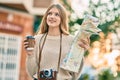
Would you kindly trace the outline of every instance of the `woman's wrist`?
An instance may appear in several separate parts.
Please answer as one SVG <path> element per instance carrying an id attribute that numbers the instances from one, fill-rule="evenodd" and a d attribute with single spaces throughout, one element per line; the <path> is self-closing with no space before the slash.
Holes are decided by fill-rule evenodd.
<path id="1" fill-rule="evenodd" d="M 27 51 L 27 55 L 29 56 L 33 55 L 33 50 L 29 51 Z"/>

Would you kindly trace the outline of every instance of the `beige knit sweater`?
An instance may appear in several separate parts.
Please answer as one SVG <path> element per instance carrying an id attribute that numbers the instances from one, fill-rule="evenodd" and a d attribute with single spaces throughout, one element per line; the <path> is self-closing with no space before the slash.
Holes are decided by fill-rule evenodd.
<path id="1" fill-rule="evenodd" d="M 53 69 L 57 70 L 59 56 L 60 42 L 60 36 L 51 36 L 47 35 L 47 37 L 42 51 L 41 58 L 40 70 L 47 69 Z M 42 35 L 42 34 L 40 35 L 36 35 L 35 38 L 36 42 L 34 50 L 33 55 L 28 55 L 26 61 L 26 66 L 28 74 L 32 77 L 36 77 L 37 79 L 37 77 L 36 73 L 38 68 L 37 65 L 39 53 L 39 42 Z M 81 70 L 83 65 L 83 61 L 82 63 L 81 66 L 79 73 L 75 73 L 64 70 L 60 68 L 59 69 L 59 73 L 57 75 L 57 80 L 78 80 L 78 79 L 80 76 Z M 73 36 L 69 35 L 62 35 L 62 51 L 61 56 L 61 60 L 62 62 L 68 52 L 70 48 L 72 42 L 74 38 Z"/>

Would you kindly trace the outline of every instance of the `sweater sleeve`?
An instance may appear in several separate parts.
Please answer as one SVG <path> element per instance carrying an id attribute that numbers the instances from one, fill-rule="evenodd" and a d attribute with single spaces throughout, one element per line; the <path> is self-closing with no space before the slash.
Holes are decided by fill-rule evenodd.
<path id="1" fill-rule="evenodd" d="M 29 76 L 34 77 L 32 76 L 36 73 L 37 69 L 37 66 L 36 61 L 34 55 L 29 55 L 31 56 L 27 56 L 26 62 L 26 66 L 27 72 Z"/>
<path id="2" fill-rule="evenodd" d="M 35 46 L 33 52 L 33 54 L 31 55 L 27 55 L 26 62 L 26 68 L 27 72 L 30 77 L 34 77 L 33 76 L 37 71 L 38 69 L 36 57 L 37 53 L 37 46 L 38 42 L 36 38 L 36 35 L 35 37 Z"/>

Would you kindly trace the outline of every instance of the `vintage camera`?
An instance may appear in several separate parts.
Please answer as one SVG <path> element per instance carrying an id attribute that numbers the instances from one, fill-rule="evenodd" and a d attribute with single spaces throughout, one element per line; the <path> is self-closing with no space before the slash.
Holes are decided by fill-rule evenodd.
<path id="1" fill-rule="evenodd" d="M 45 69 L 42 71 L 40 71 L 40 79 L 49 79 L 56 80 L 56 73 L 58 72 L 54 71 L 52 70 L 54 69 Z"/>

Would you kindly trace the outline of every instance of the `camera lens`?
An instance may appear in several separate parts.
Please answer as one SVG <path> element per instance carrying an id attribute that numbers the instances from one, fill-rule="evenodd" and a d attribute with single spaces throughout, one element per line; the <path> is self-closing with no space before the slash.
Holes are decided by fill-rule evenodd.
<path id="1" fill-rule="evenodd" d="M 52 69 L 46 69 L 48 70 L 44 70 L 43 73 L 46 78 L 51 78 L 52 76 Z"/>
<path id="2" fill-rule="evenodd" d="M 45 75 L 49 75 L 49 71 L 47 70 L 45 71 L 44 72 Z"/>

